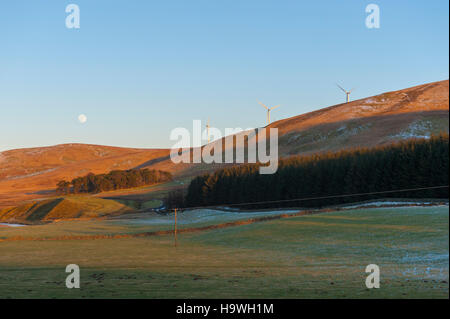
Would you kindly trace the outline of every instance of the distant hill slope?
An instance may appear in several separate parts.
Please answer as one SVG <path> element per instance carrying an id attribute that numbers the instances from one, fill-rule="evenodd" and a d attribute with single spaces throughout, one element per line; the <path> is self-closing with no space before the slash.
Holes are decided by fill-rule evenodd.
<path id="1" fill-rule="evenodd" d="M 82 196 L 70 196 L 60 198 L 31 202 L 17 207 L 0 209 L 0 221 L 24 223 L 35 223 L 58 220 L 59 219 L 99 218 L 114 213 L 129 212 L 134 210 L 129 207 L 114 200 L 103 199 L 94 197 Z"/>
<path id="2" fill-rule="evenodd" d="M 339 150 L 361 146 L 374 146 L 414 137 L 427 137 L 434 133 L 449 132 L 449 80 L 426 84 L 333 106 L 272 123 L 269 127 L 277 127 L 279 131 L 280 156 Z M 46 191 L 54 189 L 57 182 L 62 179 L 68 180 L 89 173 L 105 173 L 115 169 L 142 168 L 146 167 L 170 171 L 176 175 L 195 176 L 205 171 L 217 168 L 222 165 L 192 164 L 175 164 L 170 161 L 168 149 L 139 149 L 77 144 L 65 144 L 56 146 L 6 151 L 0 154 L 0 207 L 9 206 L 26 199 L 32 199 L 44 195 Z"/>
<path id="3" fill-rule="evenodd" d="M 57 182 L 63 179 L 70 180 L 76 177 L 85 175 L 91 172 L 95 174 L 105 173 L 114 170 L 124 170 L 133 168 L 149 160 L 163 157 L 169 155 L 169 150 L 159 149 L 144 149 L 124 148 L 94 145 L 76 144 L 65 144 L 55 146 L 13 150 L 0 153 L 0 207 L 8 206 L 17 202 L 17 200 L 31 199 L 39 196 L 36 192 L 44 193 L 54 189 Z"/>
<path id="4" fill-rule="evenodd" d="M 344 148 L 362 146 L 372 146 L 389 143 L 403 139 L 418 137 L 428 137 L 432 134 L 449 131 L 449 81 L 447 80 L 418 86 L 402 90 L 390 92 L 371 97 L 333 106 L 309 113 L 275 122 L 269 126 L 279 128 L 281 152 L 285 155 L 323 151 L 336 150 Z"/>
<path id="5" fill-rule="evenodd" d="M 144 161 L 166 155 L 169 151 L 162 149 L 137 149 L 81 144 L 64 144 L 54 146 L 13 150 L 0 153 L 0 181 L 16 180 L 42 174 L 47 174 L 57 170 L 61 167 L 71 168 L 77 176 L 92 170 L 115 169 L 124 169 L 131 168 Z M 81 171 L 75 172 L 76 168 Z"/>
<path id="6" fill-rule="evenodd" d="M 405 89 L 386 93 L 333 106 L 275 122 L 270 125 L 272 127 L 278 127 L 282 134 L 294 130 L 304 129 L 322 124 L 341 122 L 354 119 L 377 116 L 384 116 L 398 114 L 447 110 L 449 109 L 449 80 L 425 84 Z"/>

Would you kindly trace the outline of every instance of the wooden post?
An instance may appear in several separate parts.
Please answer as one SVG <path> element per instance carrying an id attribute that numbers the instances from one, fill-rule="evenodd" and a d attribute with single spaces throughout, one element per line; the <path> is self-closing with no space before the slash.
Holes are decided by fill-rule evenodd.
<path id="1" fill-rule="evenodd" d="M 177 208 L 175 208 L 175 218 L 174 231 L 175 247 L 177 247 Z"/>

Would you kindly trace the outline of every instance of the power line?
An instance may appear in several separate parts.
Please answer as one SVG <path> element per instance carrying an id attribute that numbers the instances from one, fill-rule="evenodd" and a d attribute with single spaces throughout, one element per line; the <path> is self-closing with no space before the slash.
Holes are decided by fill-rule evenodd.
<path id="1" fill-rule="evenodd" d="M 280 200 L 265 201 L 255 202 L 237 203 L 231 204 L 221 204 L 206 206 L 189 207 L 179 208 L 177 209 L 193 209 L 210 208 L 214 208 L 220 206 L 243 206 L 261 204 L 283 203 L 288 202 L 302 201 L 324 199 L 337 198 L 341 198 L 348 197 L 369 195 L 384 194 L 401 192 L 405 192 L 423 190 L 435 189 L 444 188 L 449 188 L 449 184 L 444 186 L 436 186 L 415 188 L 384 191 L 373 192 L 361 193 L 348 194 L 332 195 L 316 197 L 303 198 Z"/>

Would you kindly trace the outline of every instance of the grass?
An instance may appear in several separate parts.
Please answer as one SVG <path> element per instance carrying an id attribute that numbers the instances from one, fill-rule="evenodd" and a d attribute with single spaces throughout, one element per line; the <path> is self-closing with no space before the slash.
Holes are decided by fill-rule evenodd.
<path id="1" fill-rule="evenodd" d="M 60 196 L 53 196 L 38 200 L 27 202 L 15 207 L 0 208 L 0 222 L 4 222 L 33 224 L 45 222 L 51 220 L 83 218 L 92 218 L 103 217 L 109 215 L 115 215 L 126 212 L 139 211 L 161 207 L 164 199 L 171 190 L 183 187 L 188 184 L 190 178 L 183 178 L 178 180 L 147 186 L 101 193 L 97 194 L 83 194 Z"/>
<path id="2" fill-rule="evenodd" d="M 122 199 L 113 199 L 116 201 L 124 205 L 129 207 L 134 210 L 138 210 L 156 208 L 162 207 L 161 206 L 163 202 L 160 200 L 140 200 L 128 199 L 124 198 Z"/>
<path id="3" fill-rule="evenodd" d="M 92 240 L 45 241 L 22 241 L 0 242 L 0 298 L 209 298 L 213 297 L 234 298 L 448 298 L 448 207 L 409 207 L 393 208 L 361 209 L 290 218 L 196 233 L 179 234 L 177 249 L 173 244 L 173 236 Z M 0 237 L 15 236 L 19 233 L 25 236 L 55 236 L 59 234 L 76 233 L 92 234 L 130 232 L 154 229 L 162 226 L 135 224 L 120 220 L 62 222 L 49 225 L 15 228 L 0 227 Z M 65 289 L 65 266 L 72 262 L 81 266 L 81 289 Z M 376 263 L 381 270 L 381 288 L 369 290 L 365 286 L 365 266 Z"/>
<path id="4" fill-rule="evenodd" d="M 155 199 L 153 198 L 161 199 L 165 197 L 171 191 L 175 189 L 189 185 L 190 180 L 193 178 L 189 177 L 180 177 L 176 179 L 168 182 L 133 188 L 116 190 L 107 192 L 103 192 L 98 194 L 92 195 L 98 197 L 106 197 L 104 198 L 112 197 L 116 198 L 117 197 L 133 198 L 144 199 L 148 198 Z"/>
<path id="5" fill-rule="evenodd" d="M 17 207 L 4 209 L 0 210 L 0 221 L 8 221 L 29 223 L 62 219 L 81 218 L 93 218 L 102 217 L 113 213 L 130 211 L 131 209 L 125 205 L 113 200 L 98 198 L 87 195 L 72 195 L 64 197 L 54 198 L 25 204 Z"/>

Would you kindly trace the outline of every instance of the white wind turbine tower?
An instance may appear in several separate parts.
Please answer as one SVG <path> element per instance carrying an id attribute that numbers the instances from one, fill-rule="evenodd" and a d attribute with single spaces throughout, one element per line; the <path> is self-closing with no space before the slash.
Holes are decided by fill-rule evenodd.
<path id="1" fill-rule="evenodd" d="M 209 130 L 210 130 L 209 118 L 206 126 L 207 132 L 208 145 L 210 142 L 210 134 Z"/>
<path id="2" fill-rule="evenodd" d="M 280 106 L 281 105 L 272 106 L 274 107 L 269 107 L 262 103 L 258 101 L 258 103 L 262 105 L 265 109 L 266 107 L 267 113 L 267 125 L 271 124 L 270 123 L 270 111 Z"/>
<path id="3" fill-rule="evenodd" d="M 347 91 L 343 88 L 340 85 L 336 84 L 346 95 L 346 102 L 348 103 L 350 100 L 350 94 L 354 89 L 353 87 L 351 90 Z"/>

